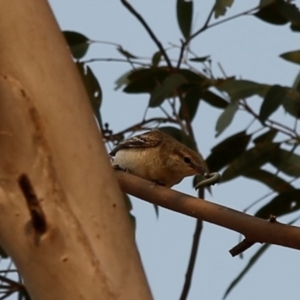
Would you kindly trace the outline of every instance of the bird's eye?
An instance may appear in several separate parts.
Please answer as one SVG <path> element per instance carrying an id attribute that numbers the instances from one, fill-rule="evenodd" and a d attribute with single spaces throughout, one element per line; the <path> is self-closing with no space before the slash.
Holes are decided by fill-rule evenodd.
<path id="1" fill-rule="evenodd" d="M 185 163 L 190 164 L 191 162 L 190 158 L 185 156 L 183 159 Z"/>

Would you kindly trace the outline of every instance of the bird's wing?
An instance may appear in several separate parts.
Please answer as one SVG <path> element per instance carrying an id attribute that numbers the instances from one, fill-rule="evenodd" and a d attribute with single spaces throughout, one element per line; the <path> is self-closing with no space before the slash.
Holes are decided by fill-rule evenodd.
<path id="1" fill-rule="evenodd" d="M 119 150 L 133 148 L 148 148 L 155 147 L 160 144 L 162 140 L 161 134 L 162 133 L 156 130 L 154 130 L 140 135 L 135 136 L 122 142 L 112 150 L 109 154 L 109 155 L 114 156 Z"/>

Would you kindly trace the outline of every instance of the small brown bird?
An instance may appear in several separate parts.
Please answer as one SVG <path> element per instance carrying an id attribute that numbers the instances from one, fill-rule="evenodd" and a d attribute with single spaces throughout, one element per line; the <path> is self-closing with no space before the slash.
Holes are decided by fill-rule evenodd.
<path id="1" fill-rule="evenodd" d="M 114 156 L 113 166 L 118 167 L 144 179 L 152 181 L 170 188 L 174 185 L 179 183 L 185 177 L 200 174 L 206 177 L 209 173 L 206 164 L 201 155 L 176 140 L 170 136 L 158 130 L 153 130 L 148 132 L 131 138 L 120 143 L 114 150 L 110 152 L 110 156 Z"/>

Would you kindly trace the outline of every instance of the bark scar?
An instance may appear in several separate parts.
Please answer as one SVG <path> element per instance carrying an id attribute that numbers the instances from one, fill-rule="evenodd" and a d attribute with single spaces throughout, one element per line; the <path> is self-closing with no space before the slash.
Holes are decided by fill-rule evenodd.
<path id="1" fill-rule="evenodd" d="M 26 174 L 21 174 L 18 179 L 19 186 L 23 194 L 31 217 L 32 225 L 35 231 L 40 235 L 44 234 L 46 232 L 47 228 L 47 224 L 46 217 L 41 206 L 38 198 L 30 181 L 30 180 Z"/>

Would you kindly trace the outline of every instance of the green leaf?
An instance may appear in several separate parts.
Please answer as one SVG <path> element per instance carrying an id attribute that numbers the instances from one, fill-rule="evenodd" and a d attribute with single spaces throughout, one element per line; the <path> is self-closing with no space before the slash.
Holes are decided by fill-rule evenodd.
<path id="1" fill-rule="evenodd" d="M 300 12 L 296 5 L 292 3 L 290 2 L 292 1 L 276 0 L 276 4 L 280 12 L 287 20 L 291 22 L 291 25 L 292 29 L 296 27 L 300 26 Z"/>
<path id="2" fill-rule="evenodd" d="M 134 229 L 136 229 L 136 219 L 134 215 L 132 213 L 133 206 L 132 205 L 130 198 L 127 194 L 123 193 L 123 197 L 129 216 L 129 217 L 133 225 Z"/>
<path id="3" fill-rule="evenodd" d="M 278 131 L 276 129 L 272 128 L 271 129 L 257 137 L 252 141 L 256 144 L 256 145 L 261 143 L 272 142 L 276 135 L 277 135 Z"/>
<path id="4" fill-rule="evenodd" d="M 207 82 L 208 84 L 208 79 L 202 75 L 200 74 L 198 74 L 188 69 L 179 69 L 178 72 L 181 75 L 186 78 L 187 82 L 191 84 L 195 84 L 202 85 Z"/>
<path id="5" fill-rule="evenodd" d="M 117 47 L 118 52 L 124 56 L 128 59 L 137 59 L 138 57 L 132 54 L 126 50 L 125 50 L 120 46 Z"/>
<path id="6" fill-rule="evenodd" d="M 132 72 L 132 70 L 129 71 L 119 77 L 115 82 L 116 86 L 115 85 L 115 90 L 117 90 L 121 88 L 123 86 L 129 84 L 130 81 L 128 77 L 129 77 L 129 76 Z M 136 69 L 139 70 L 141 69 Z"/>
<path id="7" fill-rule="evenodd" d="M 230 164 L 227 168 L 222 175 L 222 182 L 228 181 L 233 179 L 236 177 L 247 174 L 247 172 L 252 172 L 256 169 L 260 167 L 269 161 L 278 147 L 278 144 L 274 143 L 266 143 L 264 144 L 259 144 L 248 150 L 243 153 L 232 162 Z"/>
<path id="8" fill-rule="evenodd" d="M 270 156 L 270 163 L 278 169 L 288 175 L 294 177 L 300 177 L 300 156 L 296 154 L 286 150 L 278 148 L 275 154 L 275 155 Z"/>
<path id="9" fill-rule="evenodd" d="M 220 90 L 226 92 L 231 97 L 232 101 L 238 100 L 243 98 L 247 98 L 254 95 L 258 95 L 262 97 L 264 97 L 267 92 L 269 88 L 269 86 L 264 84 L 260 84 L 252 81 L 244 80 L 226 79 L 228 80 L 222 80 L 216 81 L 215 87 Z"/>
<path id="10" fill-rule="evenodd" d="M 300 116 L 300 93 L 296 90 L 292 88 L 285 88 L 286 92 L 285 96 L 283 100 L 283 106 L 286 111 L 287 112 L 293 116 L 297 118 L 299 118 Z"/>
<path id="11" fill-rule="evenodd" d="M 300 93 L 300 72 L 299 72 L 294 81 L 292 88 L 298 92 Z"/>
<path id="12" fill-rule="evenodd" d="M 219 108 L 225 108 L 228 106 L 228 102 L 221 97 L 214 93 L 208 90 L 202 90 L 201 96 L 201 100 L 202 99 L 209 104 L 214 107 Z"/>
<path id="13" fill-rule="evenodd" d="M 227 8 L 231 7 L 232 3 L 233 5 L 234 0 L 216 0 L 215 6 L 214 9 L 214 15 L 216 19 L 220 16 L 222 16 L 226 14 Z"/>
<path id="14" fill-rule="evenodd" d="M 290 25 L 292 31 L 300 32 L 300 25 L 292 24 L 291 23 L 291 27 Z"/>
<path id="15" fill-rule="evenodd" d="M 194 87 L 187 92 L 183 99 L 185 107 L 187 111 L 189 120 L 192 121 L 197 111 L 201 96 L 201 88 L 197 87 Z M 183 108 L 183 107 L 182 104 L 179 113 L 179 115 L 181 119 L 185 119 L 184 117 Z"/>
<path id="16" fill-rule="evenodd" d="M 187 80 L 181 74 L 175 73 L 170 75 L 163 81 L 162 85 L 158 86 L 157 85 L 151 93 L 151 95 L 149 103 L 149 107 L 156 107 L 162 104 L 162 103 L 165 99 L 170 97 L 174 95 L 174 93 L 178 87 L 187 82 Z"/>
<path id="17" fill-rule="evenodd" d="M 129 196 L 127 195 L 129 194 L 123 193 L 123 197 L 126 207 L 129 212 L 132 211 L 133 207 Z"/>
<path id="18" fill-rule="evenodd" d="M 198 106 L 201 100 L 205 101 L 205 102 L 214 107 L 219 108 L 225 108 L 228 106 L 228 102 L 221 97 L 214 93 L 202 87 L 202 84 L 192 84 L 188 90 L 186 91 L 186 95 L 185 97 L 190 115 L 190 117 L 192 120 L 196 112 Z"/>
<path id="19" fill-rule="evenodd" d="M 264 21 L 275 25 L 283 25 L 287 23 L 288 23 L 288 21 L 286 17 L 284 17 L 278 8 L 276 1 L 277 2 L 276 0 L 274 1 L 261 1 L 260 7 L 261 6 L 260 10 L 253 15 Z"/>
<path id="20" fill-rule="evenodd" d="M 270 244 L 264 244 L 264 245 L 260 247 L 260 248 L 251 258 L 246 266 L 242 271 L 231 283 L 227 289 L 223 297 L 224 300 L 232 290 L 241 280 L 251 268 L 262 254 L 269 248 Z"/>
<path id="21" fill-rule="evenodd" d="M 181 78 L 182 84 L 183 84 L 182 89 L 183 92 L 187 92 L 192 86 L 196 85 L 202 87 L 209 84 L 209 80 L 201 74 L 198 74 L 188 69 L 180 69 L 175 72 L 164 66 L 162 67 L 158 67 L 142 68 L 133 70 L 123 75 L 118 79 L 116 83 L 117 85 L 116 89 L 122 86 L 122 85 L 126 85 L 123 91 L 127 93 L 147 93 L 151 94 L 155 93 L 161 93 L 160 88 L 165 80 L 170 76 L 176 74 L 171 81 L 176 81 L 175 78 Z M 155 87 L 158 90 L 154 91 Z"/>
<path id="22" fill-rule="evenodd" d="M 249 171 L 244 175 L 248 178 L 256 180 L 266 185 L 274 191 L 280 193 L 285 192 L 285 191 L 294 189 L 292 185 L 286 181 L 279 177 L 265 170 L 259 169 L 254 169 L 256 170 Z"/>
<path id="23" fill-rule="evenodd" d="M 207 165 L 211 171 L 216 172 L 220 171 L 220 170 L 231 162 L 245 152 L 246 149 L 251 138 L 251 135 L 247 135 L 245 130 L 240 132 L 229 137 L 224 140 L 217 145 L 212 148 L 211 153 L 206 160 Z"/>
<path id="24" fill-rule="evenodd" d="M 260 4 L 259 5 L 260 7 L 264 7 L 264 6 L 272 4 L 274 1 L 277 1 L 275 0 L 260 0 Z"/>
<path id="25" fill-rule="evenodd" d="M 19 291 L 20 295 L 19 293 L 19 297 L 18 300 L 32 300 L 28 292 L 25 288 L 24 286 L 24 289 L 20 290 Z M 20 278 L 20 284 L 24 284 L 23 283 Z"/>
<path id="26" fill-rule="evenodd" d="M 204 62 L 208 60 L 209 58 L 210 60 L 210 56 L 205 56 L 201 57 L 196 57 L 189 59 L 189 61 L 196 62 Z"/>
<path id="27" fill-rule="evenodd" d="M 197 151 L 196 148 L 195 144 L 189 136 L 183 131 L 182 130 L 175 127 L 167 126 L 163 126 L 165 127 L 160 127 L 159 130 L 169 135 L 178 141 L 184 144 L 191 149 Z"/>
<path id="28" fill-rule="evenodd" d="M 300 50 L 296 50 L 296 51 L 287 52 L 280 55 L 280 57 L 291 62 L 298 64 L 300 64 Z"/>
<path id="29" fill-rule="evenodd" d="M 260 118 L 261 122 L 265 122 L 273 112 L 275 112 L 282 103 L 284 98 L 286 94 L 286 89 L 282 87 L 279 85 L 274 85 L 269 89 L 262 104 L 259 115 L 259 120 Z"/>
<path id="30" fill-rule="evenodd" d="M 277 217 L 294 212 L 300 209 L 300 189 L 291 189 L 293 190 L 288 190 L 285 192 L 281 193 L 272 199 L 270 202 L 260 209 L 259 209 L 255 215 L 256 216 L 260 218 L 268 219 L 271 215 L 275 215 Z"/>
<path id="31" fill-rule="evenodd" d="M 136 69 L 130 72 L 130 74 L 126 77 L 129 82 L 125 88 L 123 90 L 124 92 L 129 93 L 151 93 L 156 86 L 160 84 L 171 74 L 173 74 L 167 68 L 161 67 L 154 67 L 150 68 L 146 68 Z"/>
<path id="32" fill-rule="evenodd" d="M 300 12 L 296 5 L 290 2 L 292 1 L 277 0 L 272 1 L 261 1 L 261 9 L 256 13 L 254 15 L 264 21 L 272 24 L 279 25 L 283 25 L 289 22 L 291 23 L 291 29 L 295 31 L 300 31 Z"/>
<path id="33" fill-rule="evenodd" d="M 235 102 L 231 102 L 222 113 L 217 121 L 216 128 L 216 136 L 219 136 L 231 123 L 236 112 L 237 112 L 239 105 L 238 101 L 233 101 Z"/>
<path id="34" fill-rule="evenodd" d="M 155 68 L 156 67 L 158 66 L 161 59 L 162 55 L 161 51 L 156 51 L 158 52 L 155 52 L 152 58 L 152 64 Z"/>
<path id="35" fill-rule="evenodd" d="M 9 257 L 0 244 L 0 255 L 1 259 L 4 259 L 9 258 Z"/>
<path id="36" fill-rule="evenodd" d="M 190 37 L 191 32 L 191 28 L 193 12 L 193 2 L 192 0 L 188 1 L 182 0 L 177 0 L 177 19 L 179 27 L 183 35 L 186 40 Z"/>
<path id="37" fill-rule="evenodd" d="M 100 108 L 102 100 L 102 91 L 99 83 L 93 72 L 89 66 L 85 66 L 83 63 L 77 62 L 76 65 L 78 69 L 85 86 L 87 92 L 93 109 L 93 111 L 96 117 L 100 127 L 102 128 L 102 122 L 100 114 Z"/>
<path id="38" fill-rule="evenodd" d="M 79 59 L 83 57 L 86 53 L 88 49 L 91 42 L 90 39 L 85 36 L 84 35 L 77 32 L 69 31 L 64 31 L 63 33 L 70 48 L 72 55 L 75 59 Z"/>

